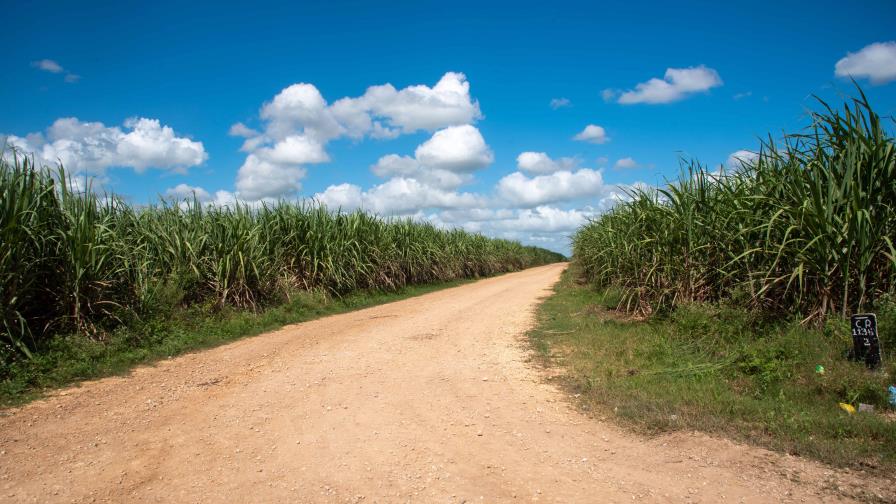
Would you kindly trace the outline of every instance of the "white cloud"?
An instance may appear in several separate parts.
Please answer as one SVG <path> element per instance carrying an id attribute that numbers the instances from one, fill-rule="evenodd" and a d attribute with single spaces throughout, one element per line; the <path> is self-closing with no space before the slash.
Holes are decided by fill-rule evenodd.
<path id="1" fill-rule="evenodd" d="M 637 168 L 639 165 L 633 158 L 629 157 L 618 159 L 614 165 L 614 168 L 619 169 L 628 169 Z"/>
<path id="2" fill-rule="evenodd" d="M 413 176 L 419 172 L 422 168 L 419 162 L 416 158 L 407 156 L 401 156 L 394 154 L 390 154 L 380 158 L 377 163 L 371 166 L 371 171 L 379 177 L 388 178 L 394 176 Z"/>
<path id="3" fill-rule="evenodd" d="M 482 195 L 445 190 L 399 174 L 412 173 L 417 177 L 415 158 L 395 156 L 382 164 L 390 167 L 382 174 L 394 176 L 389 180 L 366 191 L 354 184 L 333 185 L 315 195 L 316 199 L 332 210 L 340 208 L 344 211 L 360 209 L 386 216 L 403 216 L 428 221 L 441 228 L 461 228 L 472 232 L 534 244 L 569 253 L 569 236 L 589 219 L 627 199 L 624 186 L 604 186 L 599 172 L 585 169 L 573 173 L 560 171 L 550 175 L 529 178 L 520 173 L 510 175 L 499 181 L 494 198 L 487 198 Z M 571 207 L 560 202 L 581 197 L 594 198 L 593 206 Z"/>
<path id="4" fill-rule="evenodd" d="M 493 154 L 486 144 L 478 129 L 471 125 L 465 125 L 446 128 L 438 131 L 429 140 L 418 146 L 415 152 L 416 159 L 423 165 L 433 168 L 461 172 L 469 172 L 486 166 L 493 161 Z"/>
<path id="5" fill-rule="evenodd" d="M 374 116 L 384 117 L 389 126 L 399 128 L 407 134 L 419 130 L 433 130 L 444 127 L 471 123 L 482 117 L 478 102 L 471 100 L 468 81 L 463 73 L 448 72 L 431 88 L 424 85 L 410 86 L 398 91 L 390 84 L 370 87 L 360 99 Z"/>
<path id="6" fill-rule="evenodd" d="M 585 141 L 591 143 L 602 144 L 607 142 L 610 140 L 607 136 L 604 128 L 593 124 L 588 124 L 584 130 L 573 137 L 574 140 L 581 141 Z"/>
<path id="7" fill-rule="evenodd" d="M 609 210 L 621 202 L 631 201 L 631 194 L 643 191 L 651 192 L 655 191 L 655 187 L 641 181 L 637 181 L 630 184 L 620 184 L 610 187 L 597 202 L 594 207 L 596 212 L 600 213 Z"/>
<path id="8" fill-rule="evenodd" d="M 604 186 L 599 172 L 585 169 L 573 173 L 563 172 L 532 178 L 516 173 L 504 178 L 497 186 L 495 196 L 491 198 L 476 194 L 444 190 L 424 183 L 414 178 L 395 176 L 384 183 L 365 190 L 354 184 L 334 185 L 315 195 L 316 199 L 333 210 L 340 208 L 344 211 L 360 209 L 387 216 L 401 215 L 419 220 L 426 220 L 441 228 L 462 228 L 468 231 L 540 245 L 569 253 L 569 235 L 594 216 L 627 199 L 624 186 Z M 593 206 L 573 207 L 565 206 L 561 202 L 582 197 L 593 198 Z M 392 161 L 398 165 L 409 162 L 411 169 L 395 168 L 387 173 L 391 175 L 405 171 L 414 172 L 413 159 L 396 157 Z"/>
<path id="9" fill-rule="evenodd" d="M 619 93 L 619 91 L 613 89 L 607 88 L 602 91 L 601 94 L 602 99 L 607 102 L 612 101 Z"/>
<path id="10" fill-rule="evenodd" d="M 392 154 L 381 157 L 371 168 L 372 172 L 381 177 L 403 177 L 417 180 L 425 185 L 440 189 L 454 189 L 471 180 L 473 171 L 485 167 L 493 161 L 493 154 L 477 129 L 469 124 L 442 129 L 438 131 L 428 140 L 416 148 L 414 157 Z"/>
<path id="11" fill-rule="evenodd" d="M 207 202 L 212 199 L 211 195 L 202 187 L 192 186 L 182 183 L 174 187 L 167 189 L 165 195 L 169 198 L 174 199 L 179 201 L 184 200 L 191 200 L 195 197 L 199 202 Z"/>
<path id="12" fill-rule="evenodd" d="M 299 166 L 278 164 L 262 158 L 254 154 L 250 154 L 238 171 L 236 183 L 236 197 L 242 200 L 255 201 L 287 197 L 292 195 L 301 189 L 301 180 L 306 176 L 306 170 Z"/>
<path id="13" fill-rule="evenodd" d="M 150 167 L 161 167 L 182 168 L 202 164 L 208 157 L 201 142 L 197 142 L 181 137 L 176 137 L 173 129 L 167 126 L 162 126 L 157 119 L 135 118 L 124 122 L 124 127 L 132 129 L 120 138 L 117 150 L 123 163 L 131 165 L 140 170 Z"/>
<path id="14" fill-rule="evenodd" d="M 605 190 L 601 173 L 595 170 L 587 169 L 582 169 L 575 172 L 567 171 L 559 171 L 549 175 L 543 175 L 530 178 L 519 172 L 515 172 L 500 179 L 496 188 L 498 196 L 501 200 L 517 207 L 532 207 L 548 203 L 573 200 L 579 198 L 597 196 Z"/>
<path id="15" fill-rule="evenodd" d="M 337 121 L 324 98 L 314 85 L 306 83 L 297 83 L 289 86 L 278 93 L 271 102 L 265 103 L 262 107 L 259 114 L 260 118 L 267 121 L 266 135 L 273 140 L 279 140 L 299 132 L 323 142 L 349 132 Z"/>
<path id="16" fill-rule="evenodd" d="M 556 160 L 552 159 L 544 152 L 534 152 L 528 151 L 520 154 L 517 158 L 517 165 L 520 171 L 537 174 L 547 174 L 565 170 L 569 171 L 575 169 L 580 162 L 577 158 L 563 157 Z"/>
<path id="17" fill-rule="evenodd" d="M 241 151 L 250 153 L 262 146 L 268 141 L 265 136 L 258 131 L 247 126 L 241 122 L 237 122 L 229 128 L 228 133 L 230 136 L 241 137 L 246 139 L 240 149 Z"/>
<path id="18" fill-rule="evenodd" d="M 57 120 L 43 133 L 32 133 L 23 138 L 11 135 L 7 137 L 9 143 L 27 153 L 33 153 L 38 160 L 46 164 L 53 164 L 59 161 L 72 172 L 87 172 L 100 175 L 109 167 L 130 167 L 140 172 L 148 168 L 156 168 L 182 172 L 187 168 L 201 164 L 208 158 L 202 143 L 178 136 L 171 127 L 162 125 L 158 119 L 136 118 L 129 119 L 123 124 L 124 129 L 117 127 L 107 127 L 101 122 L 82 122 L 76 118 L 62 118 Z"/>
<path id="19" fill-rule="evenodd" d="M 757 152 L 745 150 L 738 150 L 729 155 L 725 163 L 726 168 L 731 169 L 737 169 L 741 168 L 743 164 L 750 164 L 756 161 L 760 154 Z"/>
<path id="20" fill-rule="evenodd" d="M 724 84 L 716 70 L 701 65 L 696 67 L 680 68 L 670 68 L 666 70 L 663 79 L 653 78 L 645 82 L 637 84 L 634 90 L 630 90 L 620 94 L 617 101 L 621 104 L 635 104 L 639 103 L 660 104 L 674 102 L 696 93 L 704 92 Z"/>
<path id="21" fill-rule="evenodd" d="M 247 138 L 258 136 L 261 134 L 254 129 L 250 128 L 241 122 L 237 122 L 230 127 L 228 133 L 231 136 L 235 136 Z"/>
<path id="22" fill-rule="evenodd" d="M 433 168 L 423 165 L 415 158 L 390 154 L 379 159 L 375 165 L 371 166 L 371 170 L 378 176 L 385 178 L 396 177 L 413 178 L 427 185 L 443 189 L 454 189 L 471 180 L 473 175 L 466 173 L 459 173 L 444 169 Z"/>
<path id="23" fill-rule="evenodd" d="M 65 73 L 64 80 L 67 83 L 75 83 L 80 80 L 81 76 L 67 71 L 57 62 L 55 60 L 47 59 L 40 60 L 31 62 L 31 67 L 47 72 L 55 74 Z"/>
<path id="24" fill-rule="evenodd" d="M 482 222 L 507 219 L 513 218 L 516 212 L 510 209 L 472 208 L 468 209 L 456 209 L 444 210 L 438 214 L 438 219 L 444 223 L 452 223 L 461 224 L 473 222 Z"/>
<path id="25" fill-rule="evenodd" d="M 330 208 L 341 208 L 348 210 L 359 208 L 385 216 L 413 214 L 420 210 L 430 208 L 446 209 L 482 207 L 487 203 L 480 195 L 450 191 L 427 185 L 413 178 L 395 177 L 364 192 L 360 187 L 350 184 L 331 185 L 325 191 L 315 194 L 314 198 Z"/>
<path id="26" fill-rule="evenodd" d="M 64 68 L 57 62 L 53 60 L 49 59 L 42 59 L 31 63 L 32 67 L 48 72 L 53 73 L 60 73 L 64 72 Z"/>
<path id="27" fill-rule="evenodd" d="M 589 206 L 578 208 L 566 209 L 548 205 L 541 205 L 534 208 L 520 209 L 510 209 L 506 208 L 492 209 L 477 208 L 454 210 L 446 210 L 426 216 L 427 220 L 442 228 L 454 228 L 459 227 L 470 232 L 475 232 L 495 237 L 521 241 L 523 243 L 546 247 L 569 254 L 570 242 L 570 235 L 590 218 L 598 214 L 599 210 Z"/>
<path id="28" fill-rule="evenodd" d="M 95 175 L 82 172 L 74 173 L 66 171 L 66 181 L 67 189 L 74 193 L 85 193 L 88 189 L 94 194 L 99 195 L 104 193 L 111 192 L 108 187 L 109 181 L 108 177 Z"/>
<path id="29" fill-rule="evenodd" d="M 257 149 L 254 155 L 271 163 L 285 165 L 317 164 L 318 163 L 328 162 L 330 159 L 320 143 L 304 135 L 291 135 L 278 142 L 271 148 L 266 147 Z"/>
<path id="30" fill-rule="evenodd" d="M 576 209 L 564 210 L 544 205 L 531 209 L 519 210 L 514 218 L 497 221 L 494 228 L 512 230 L 547 233 L 572 232 L 587 222 L 588 217 L 594 214 L 592 212 Z"/>
<path id="31" fill-rule="evenodd" d="M 250 203 L 243 200 L 239 200 L 235 194 L 229 191 L 223 190 L 219 190 L 215 192 L 215 197 L 212 203 L 213 205 L 225 207 L 226 206 L 235 206 L 237 203 L 245 205 L 247 204 L 251 206 L 259 206 L 262 202 L 256 202 Z"/>
<path id="32" fill-rule="evenodd" d="M 571 106 L 571 102 L 569 99 L 561 97 L 562 98 L 553 98 L 550 102 L 550 107 L 555 110 L 562 108 Z"/>
<path id="33" fill-rule="evenodd" d="M 896 41 L 872 43 L 866 46 L 856 53 L 849 53 L 835 64 L 835 75 L 841 77 L 867 78 L 874 84 L 882 84 L 896 79 Z"/>
<path id="34" fill-rule="evenodd" d="M 348 211 L 360 208 L 362 205 L 363 191 L 358 185 L 346 183 L 335 185 L 331 185 L 325 191 L 315 194 L 314 198 L 331 209 L 340 209 Z"/>
<path id="35" fill-rule="evenodd" d="M 259 116 L 265 125 L 261 132 L 238 122 L 231 127 L 229 134 L 246 138 L 241 150 L 249 154 L 237 177 L 238 197 L 243 198 L 260 198 L 281 197 L 299 189 L 305 165 L 330 161 L 325 149 L 329 141 L 342 137 L 358 139 L 366 137 L 385 139 L 422 130 L 437 131 L 429 141 L 419 146 L 416 153 L 416 160 L 435 179 L 446 179 L 442 185 L 459 184 L 458 176 L 439 172 L 444 170 L 459 172 L 471 171 L 491 163 L 493 156 L 476 128 L 469 124 L 481 117 L 478 103 L 471 98 L 466 78 L 463 73 L 448 72 L 432 87 L 417 85 L 398 90 L 390 84 L 369 87 L 362 96 L 341 98 L 330 105 L 313 84 L 299 83 L 288 86 L 260 108 Z M 261 180 L 265 175 L 286 178 L 268 181 Z"/>
<path id="36" fill-rule="evenodd" d="M 481 206 L 485 204 L 484 199 L 480 196 L 470 193 L 459 193 L 428 186 L 414 179 L 396 177 L 367 191 L 364 196 L 364 207 L 374 212 L 385 215 L 404 214 L 426 208 L 464 208 Z"/>
<path id="37" fill-rule="evenodd" d="M 433 131 L 438 129 L 472 123 L 481 117 L 478 103 L 470 98 L 469 85 L 463 73 L 447 72 L 433 88 L 423 85 L 415 85 L 398 90 L 390 84 L 370 86 L 362 96 L 342 98 L 329 105 L 315 85 L 304 83 L 297 83 L 285 88 L 261 108 L 260 118 L 268 122 L 264 133 L 272 139 L 277 140 L 300 131 L 322 142 L 342 136 L 358 138 L 368 135 L 379 138 L 393 138 L 401 133 L 411 133 L 421 130 Z"/>

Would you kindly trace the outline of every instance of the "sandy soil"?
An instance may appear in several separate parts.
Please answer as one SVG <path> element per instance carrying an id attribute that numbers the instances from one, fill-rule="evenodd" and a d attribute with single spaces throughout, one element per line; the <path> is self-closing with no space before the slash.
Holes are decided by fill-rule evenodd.
<path id="1" fill-rule="evenodd" d="M 136 369 L 130 375 L 93 381 L 0 415 L 0 502 L 407 502 L 780 502 L 849 501 L 864 488 L 881 500 L 896 500 L 895 483 L 697 434 L 683 434 L 647 439 L 579 414 L 529 360 L 523 332 L 533 323 L 533 309 L 558 278 L 564 265 L 553 265 L 485 280 L 407 300 L 288 327 L 278 331 Z"/>

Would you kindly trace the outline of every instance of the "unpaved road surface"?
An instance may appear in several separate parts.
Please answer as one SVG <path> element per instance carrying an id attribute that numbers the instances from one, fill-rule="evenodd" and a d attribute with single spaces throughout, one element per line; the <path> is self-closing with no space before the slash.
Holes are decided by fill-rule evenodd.
<path id="1" fill-rule="evenodd" d="M 0 499 L 5 502 L 533 502 L 779 502 L 850 501 L 863 485 L 886 501 L 894 498 L 892 483 L 696 434 L 683 434 L 647 439 L 579 414 L 528 358 L 524 332 L 533 322 L 533 309 L 559 277 L 564 265 L 554 265 L 489 279 L 403 301 L 310 322 L 134 370 L 130 375 L 88 382 L 0 416 Z"/>

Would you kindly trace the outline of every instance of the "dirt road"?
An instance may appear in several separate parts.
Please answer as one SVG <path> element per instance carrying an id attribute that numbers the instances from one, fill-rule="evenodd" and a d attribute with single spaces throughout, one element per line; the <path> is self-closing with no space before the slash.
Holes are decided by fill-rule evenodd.
<path id="1" fill-rule="evenodd" d="M 871 481 L 805 461 L 694 434 L 645 439 L 577 413 L 529 360 L 523 333 L 533 321 L 533 309 L 558 278 L 564 265 L 553 265 L 485 280 L 407 300 L 288 327 L 282 330 L 134 370 L 129 376 L 93 381 L 0 416 L 0 501 L 11 502 L 626 502 L 785 502 L 849 500 L 863 483 L 886 499 L 894 497 L 884 481 Z"/>

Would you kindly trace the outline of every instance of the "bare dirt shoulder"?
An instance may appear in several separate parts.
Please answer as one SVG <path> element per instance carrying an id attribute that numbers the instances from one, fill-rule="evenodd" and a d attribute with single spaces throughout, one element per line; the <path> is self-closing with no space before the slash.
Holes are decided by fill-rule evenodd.
<path id="1" fill-rule="evenodd" d="M 892 483 L 833 469 L 811 462 L 696 434 L 683 434 L 647 439 L 579 414 L 530 361 L 524 334 L 533 322 L 533 309 L 558 278 L 565 265 L 552 265 L 494 278 L 390 304 L 317 320 L 134 370 L 130 375 L 93 381 L 14 410 L 0 416 L 0 500 L 14 502 L 458 502 L 468 501 L 611 502 L 651 501 L 754 502 L 851 501 L 851 489 L 871 486 L 884 500 L 896 498 Z"/>

